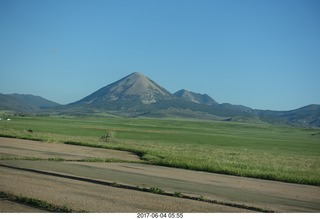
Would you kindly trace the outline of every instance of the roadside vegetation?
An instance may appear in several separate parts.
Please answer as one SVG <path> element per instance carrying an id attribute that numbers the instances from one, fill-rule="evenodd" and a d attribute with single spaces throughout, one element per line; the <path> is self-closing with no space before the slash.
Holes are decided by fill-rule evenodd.
<path id="1" fill-rule="evenodd" d="M 83 146 L 107 148 L 132 152 L 138 155 L 145 163 L 150 164 L 241 176 L 320 186 L 320 140 L 319 129 L 304 129 L 289 127 L 282 127 L 263 124 L 252 124 L 229 122 L 204 121 L 173 119 L 145 119 L 78 117 L 74 118 L 52 117 L 14 117 L 9 121 L 0 121 L 0 136 L 36 140 L 41 141 L 74 144 Z M 90 159 L 89 162 L 113 162 L 113 160 Z M 63 161 L 57 159 L 54 161 Z"/>
<path id="2" fill-rule="evenodd" d="M 15 195 L 11 193 L 0 191 L 0 199 L 3 199 L 19 203 L 50 212 L 61 213 L 70 213 L 74 212 L 83 213 L 86 211 L 76 211 L 65 206 L 60 206 L 49 203 L 45 201 L 33 198 L 27 197 L 20 195 Z"/>

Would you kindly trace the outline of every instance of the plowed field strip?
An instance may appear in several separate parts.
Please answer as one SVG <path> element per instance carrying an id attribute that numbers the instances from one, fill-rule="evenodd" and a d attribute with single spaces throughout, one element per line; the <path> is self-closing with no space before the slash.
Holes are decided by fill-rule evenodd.
<path id="1" fill-rule="evenodd" d="M 27 171 L 46 175 L 64 178 L 81 181 L 100 185 L 110 186 L 119 188 L 124 189 L 134 190 L 142 192 L 152 192 L 152 189 L 146 188 L 141 188 L 129 185 L 122 184 L 93 179 L 76 176 L 71 175 L 67 175 L 59 173 L 50 172 L 32 169 L 26 168 L 13 167 L 11 166 L 0 164 L 1 167 L 11 168 L 13 169 Z M 186 195 L 184 195 L 180 198 L 188 199 L 216 204 L 228 206 L 238 208 L 255 211 L 260 212 L 273 212 L 267 210 L 255 207 L 224 202 L 213 200 L 199 200 L 199 197 L 195 197 Z M 158 195 L 171 196 L 175 196 L 175 194 L 173 193 L 163 191 L 158 194 Z"/>
<path id="2" fill-rule="evenodd" d="M 75 145 L 52 143 L 48 143 L 36 141 L 24 140 L 19 139 L 7 138 L 0 137 L 0 155 L 2 151 L 2 153 L 22 156 L 28 156 L 45 158 L 52 157 L 59 157 L 67 159 L 71 159 L 76 160 L 76 159 L 95 158 L 99 158 L 106 159 L 111 158 L 124 160 L 131 161 L 140 161 L 140 158 L 136 155 L 130 152 L 114 150 L 98 148 L 75 146 Z"/>
<path id="3" fill-rule="evenodd" d="M 83 210 L 91 212 L 181 212 L 251 212 L 249 210 L 210 203 L 202 202 L 180 198 L 172 197 L 127 189 L 106 186 L 108 183 L 99 182 L 95 180 L 87 179 L 81 179 L 72 176 L 64 177 L 56 173 L 45 173 L 39 171 L 23 170 L 1 166 L 0 171 L 1 175 L 0 186 L 4 191 L 29 197 L 33 197 L 50 203 L 62 206 L 66 206 L 75 210 Z"/>

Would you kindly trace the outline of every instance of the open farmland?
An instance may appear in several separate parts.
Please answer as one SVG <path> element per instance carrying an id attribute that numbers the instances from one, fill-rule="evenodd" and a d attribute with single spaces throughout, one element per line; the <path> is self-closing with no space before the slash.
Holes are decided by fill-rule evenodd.
<path id="1" fill-rule="evenodd" d="M 150 164 L 234 175 L 314 185 L 320 186 L 320 129 L 303 129 L 288 127 L 280 127 L 261 124 L 254 124 L 219 122 L 155 119 L 93 118 L 65 118 L 43 117 L 18 117 L 8 121 L 0 121 L 0 132 L 2 136 L 22 138 L 47 142 L 66 143 L 119 150 L 133 152 L 146 162 Z M 105 136 L 109 129 L 115 132 L 115 138 L 109 142 L 102 141 L 100 137 Z M 27 131 L 31 129 L 32 133 Z"/>
<path id="2" fill-rule="evenodd" d="M 0 132 L 2 136 L 37 140 L 43 142 L 25 141 L 0 137 L 1 174 L 12 172 L 18 173 L 27 172 L 53 177 L 50 173 L 59 173 L 58 178 L 74 175 L 83 179 L 92 179 L 105 182 L 112 187 L 119 185 L 127 185 L 138 193 L 145 191 L 180 197 L 191 198 L 202 200 L 210 200 L 217 204 L 222 204 L 230 209 L 215 208 L 212 202 L 212 212 L 239 212 L 245 209 L 237 207 L 243 205 L 256 210 L 261 210 L 287 212 L 301 212 L 318 211 L 320 192 L 319 188 L 320 182 L 320 135 L 318 129 L 303 129 L 255 124 L 159 119 L 88 118 L 30 117 L 14 117 L 9 121 L 1 121 Z M 301 185 L 227 176 L 211 173 L 221 173 L 232 175 L 311 185 Z M 111 132 L 115 135 L 111 139 L 100 138 Z M 14 187 L 7 192 L 15 193 Z M 200 170 L 204 172 L 195 172 L 190 170 Z M 211 212 L 199 207 L 205 212 Z M 30 192 L 25 194 L 33 196 Z M 37 173 L 31 171 L 41 171 Z"/>

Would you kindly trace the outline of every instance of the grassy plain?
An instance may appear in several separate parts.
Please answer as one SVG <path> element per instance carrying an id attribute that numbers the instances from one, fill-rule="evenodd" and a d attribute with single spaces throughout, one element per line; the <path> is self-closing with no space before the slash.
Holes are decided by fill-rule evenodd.
<path id="1" fill-rule="evenodd" d="M 77 117 L 12 117 L 10 121 L 0 120 L 0 135 L 5 136 L 37 140 L 49 142 L 70 143 L 86 146 L 106 148 L 133 152 L 140 156 L 143 161 L 150 164 L 211 172 L 281 181 L 320 186 L 320 129 L 304 129 L 289 127 L 282 127 L 263 124 L 253 124 L 226 122 L 165 119 L 119 118 Z M 108 131 L 112 131 L 114 135 L 114 141 L 104 141 L 101 137 L 105 136 Z"/>

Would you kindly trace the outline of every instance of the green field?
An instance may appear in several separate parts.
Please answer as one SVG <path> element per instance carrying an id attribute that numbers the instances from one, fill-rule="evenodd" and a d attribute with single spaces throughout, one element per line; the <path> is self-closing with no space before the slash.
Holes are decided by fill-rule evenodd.
<path id="1" fill-rule="evenodd" d="M 226 122 L 167 119 L 115 118 L 81 117 L 70 118 L 56 117 L 11 117 L 11 121 L 0 120 L 0 135 L 51 142 L 59 142 L 129 151 L 138 154 L 145 163 L 173 167 L 218 173 L 290 182 L 320 186 L 320 129 L 304 129 L 289 127 L 282 127 L 263 124 L 253 124 Z M 111 131 L 114 133 L 114 139 L 107 141 L 101 138 Z M 29 132 L 30 128 L 34 132 Z"/>

